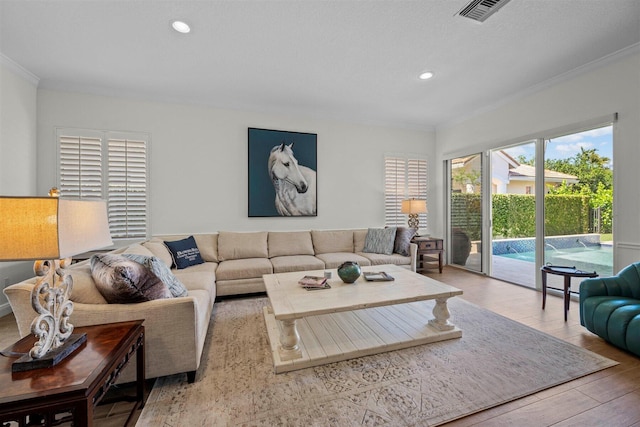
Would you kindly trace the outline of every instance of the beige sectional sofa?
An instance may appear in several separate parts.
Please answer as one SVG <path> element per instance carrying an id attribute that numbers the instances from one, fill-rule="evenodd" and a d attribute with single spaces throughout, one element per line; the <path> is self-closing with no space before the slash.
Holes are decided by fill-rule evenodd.
<path id="1" fill-rule="evenodd" d="M 352 230 L 322 230 L 279 232 L 225 232 L 193 235 L 202 259 L 203 263 L 172 271 L 188 291 L 187 296 L 128 304 L 108 304 L 95 286 L 88 261 L 72 265 L 70 269 L 74 283 L 71 298 L 75 303 L 71 323 L 78 327 L 120 321 L 143 319 L 146 331 L 146 377 L 151 378 L 185 372 L 190 382 L 194 381 L 201 359 L 210 318 L 216 297 L 264 292 L 265 288 L 262 279 L 263 274 L 295 271 L 333 269 L 346 261 L 357 261 L 361 266 L 395 264 L 415 271 L 417 246 L 411 243 L 409 256 L 363 252 L 368 229 Z M 31 307 L 30 294 L 35 282 L 34 278 L 9 286 L 4 291 L 13 309 L 21 337 L 30 334 L 30 325 L 36 314 Z M 190 235 L 163 235 L 112 252 L 156 256 L 170 267 L 174 260 L 163 242 L 180 240 Z M 135 367 L 134 362 L 123 374 L 120 382 L 134 381 Z"/>

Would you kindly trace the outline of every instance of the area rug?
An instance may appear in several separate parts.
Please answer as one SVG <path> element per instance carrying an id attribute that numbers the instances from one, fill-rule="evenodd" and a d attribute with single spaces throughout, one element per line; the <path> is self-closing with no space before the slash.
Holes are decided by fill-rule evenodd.
<path id="1" fill-rule="evenodd" d="M 450 319 L 463 330 L 462 338 L 409 348 L 282 374 L 274 374 L 262 310 L 268 301 L 265 297 L 223 301 L 215 305 L 207 343 L 208 349 L 195 383 L 189 385 L 184 374 L 160 378 L 156 383 L 138 420 L 137 426 L 376 426 L 434 426 L 517 399 L 617 364 L 613 361 L 456 298 L 449 299 Z"/>

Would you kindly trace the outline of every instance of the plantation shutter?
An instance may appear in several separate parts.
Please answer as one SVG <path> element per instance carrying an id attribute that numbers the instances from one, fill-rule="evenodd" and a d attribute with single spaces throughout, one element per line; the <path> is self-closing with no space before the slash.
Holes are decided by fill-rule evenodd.
<path id="1" fill-rule="evenodd" d="M 385 161 L 385 226 L 397 226 L 406 223 L 406 216 L 400 212 L 401 207 L 401 203 L 404 198 L 405 188 L 405 177 L 406 161 L 404 158 L 393 156 L 386 156 Z"/>
<path id="2" fill-rule="evenodd" d="M 107 199 L 108 215 L 112 239 L 143 238 L 147 237 L 148 217 L 147 209 L 148 201 L 148 137 L 144 134 L 121 133 L 86 130 L 69 130 L 59 129 L 57 133 L 59 160 L 58 188 L 62 197 L 78 199 Z"/>
<path id="3" fill-rule="evenodd" d="M 145 237 L 147 226 L 147 168 L 146 141 L 140 140 L 116 139 L 109 139 L 107 143 L 108 149 L 108 213 L 111 232 L 113 238 L 124 238 Z"/>
<path id="4" fill-rule="evenodd" d="M 84 199 L 103 199 L 102 175 L 102 147 L 100 138 L 82 137 L 62 135 L 59 139 L 59 189 L 62 196 L 66 197 Z"/>
<path id="5" fill-rule="evenodd" d="M 407 188 L 407 198 L 414 198 L 424 200 L 426 200 L 427 194 L 427 163 L 426 159 L 409 158 L 407 161 L 407 179 L 408 183 Z M 425 228 L 427 223 L 427 213 L 422 213 L 417 216 L 422 228 Z"/>
<path id="6" fill-rule="evenodd" d="M 408 218 L 406 214 L 401 213 L 401 204 L 403 199 L 412 198 L 426 200 L 427 194 L 427 160 L 418 156 L 404 155 L 394 155 L 390 154 L 385 156 L 385 226 L 406 226 Z M 418 218 L 422 227 L 426 227 L 426 214 L 419 214 Z"/>

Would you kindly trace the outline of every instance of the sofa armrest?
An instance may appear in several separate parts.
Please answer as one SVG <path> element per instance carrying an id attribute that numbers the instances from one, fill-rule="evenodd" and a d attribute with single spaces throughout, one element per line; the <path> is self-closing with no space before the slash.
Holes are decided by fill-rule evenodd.
<path id="1" fill-rule="evenodd" d="M 411 267 L 411 271 L 416 272 L 417 266 L 417 257 L 418 245 L 414 243 L 410 243 L 410 247 Z"/>

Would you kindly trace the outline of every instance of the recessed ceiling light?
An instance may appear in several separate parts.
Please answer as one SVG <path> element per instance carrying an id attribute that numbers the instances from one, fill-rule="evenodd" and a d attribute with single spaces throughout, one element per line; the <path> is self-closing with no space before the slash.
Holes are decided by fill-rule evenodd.
<path id="1" fill-rule="evenodd" d="M 434 75 L 434 73 L 430 71 L 425 71 L 427 72 L 424 72 L 419 75 L 419 79 L 423 80 L 427 80 L 433 77 Z"/>
<path id="2" fill-rule="evenodd" d="M 189 25 L 182 21 L 176 20 L 172 22 L 172 28 L 178 32 L 183 33 L 185 34 L 190 32 L 191 30 L 189 26 Z"/>

